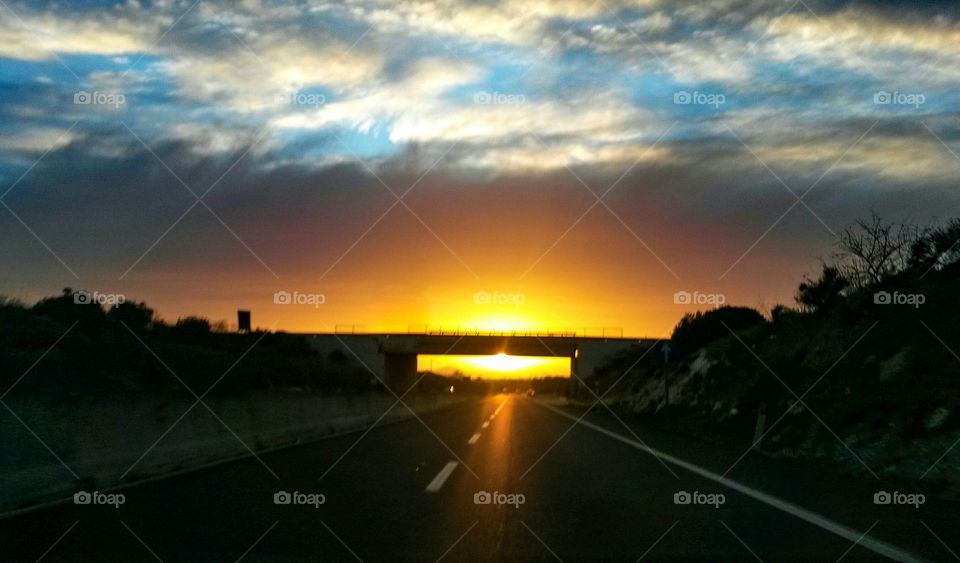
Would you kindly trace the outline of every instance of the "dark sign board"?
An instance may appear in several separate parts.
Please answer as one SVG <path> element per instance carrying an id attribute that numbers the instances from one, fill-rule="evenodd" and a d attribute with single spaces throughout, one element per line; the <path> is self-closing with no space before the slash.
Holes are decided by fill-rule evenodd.
<path id="1" fill-rule="evenodd" d="M 238 310 L 238 331 L 243 332 L 251 332 L 251 315 L 250 311 L 242 310 Z"/>

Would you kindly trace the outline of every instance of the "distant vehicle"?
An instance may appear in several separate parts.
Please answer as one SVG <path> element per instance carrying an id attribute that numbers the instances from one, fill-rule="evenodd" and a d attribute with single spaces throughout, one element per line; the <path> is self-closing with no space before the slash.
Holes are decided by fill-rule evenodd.
<path id="1" fill-rule="evenodd" d="M 529 388 L 527 392 L 527 396 L 530 398 L 533 398 L 535 394 L 535 390 L 533 388 Z"/>

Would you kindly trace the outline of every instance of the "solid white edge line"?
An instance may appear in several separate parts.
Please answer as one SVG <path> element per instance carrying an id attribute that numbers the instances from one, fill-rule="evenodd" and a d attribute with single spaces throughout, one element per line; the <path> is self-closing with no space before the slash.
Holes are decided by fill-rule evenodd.
<path id="1" fill-rule="evenodd" d="M 480 433 L 476 433 L 468 440 L 468 444 L 472 445 L 476 443 L 482 435 Z"/>
<path id="2" fill-rule="evenodd" d="M 457 461 L 449 461 L 426 487 L 425 492 L 438 492 L 452 473 L 459 464 Z"/>
<path id="3" fill-rule="evenodd" d="M 646 446 L 636 441 L 618 434 L 585 420 L 579 420 L 580 424 L 637 449 L 648 452 L 664 461 L 711 480 L 828 531 L 858 544 L 876 553 L 896 561 L 907 562 L 924 562 L 924 559 L 884 542 L 863 534 L 818 514 L 748 486 L 719 475 L 694 464 Z M 535 403 L 576 422 L 578 418 L 555 407 L 536 400 Z"/>

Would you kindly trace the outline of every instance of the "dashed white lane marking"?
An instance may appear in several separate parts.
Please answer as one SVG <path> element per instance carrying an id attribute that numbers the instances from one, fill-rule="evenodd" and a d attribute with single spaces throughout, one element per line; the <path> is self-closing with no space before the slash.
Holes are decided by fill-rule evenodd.
<path id="1" fill-rule="evenodd" d="M 482 435 L 480 433 L 476 433 L 468 440 L 468 444 L 472 445 L 476 443 Z"/>
<path id="2" fill-rule="evenodd" d="M 425 492 L 438 492 L 452 473 L 459 464 L 457 461 L 449 461 L 426 487 Z"/>
<path id="3" fill-rule="evenodd" d="M 486 421 L 482 424 L 482 428 L 486 428 L 488 427 L 490 423 L 489 421 Z"/>
<path id="4" fill-rule="evenodd" d="M 639 442 L 613 432 L 597 425 L 578 418 L 553 406 L 537 401 L 537 404 L 614 439 L 655 456 L 666 462 L 682 468 L 737 491 L 754 499 L 851 541 L 872 551 L 895 561 L 906 562 L 922 562 L 924 559 L 889 544 L 847 527 L 818 514 L 748 486 L 721 476 L 694 464 L 649 447 Z"/>
<path id="5" fill-rule="evenodd" d="M 489 419 L 490 421 L 494 420 L 494 419 L 503 407 L 507 401 L 505 399 L 490 416 Z"/>

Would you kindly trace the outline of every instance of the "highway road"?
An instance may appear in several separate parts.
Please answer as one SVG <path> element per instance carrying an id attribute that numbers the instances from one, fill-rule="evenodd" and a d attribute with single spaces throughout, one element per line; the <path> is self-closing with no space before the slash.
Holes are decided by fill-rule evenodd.
<path id="1" fill-rule="evenodd" d="M 873 493 L 894 488 L 871 477 L 847 477 L 777 462 L 684 437 L 626 424 L 600 407 L 577 423 L 581 413 L 518 395 L 498 395 L 466 402 L 428 415 L 143 484 L 122 488 L 122 506 L 64 504 L 0 520 L 0 559 L 7 561 L 470 561 L 799 561 L 953 560 L 960 546 L 957 505 L 929 499 L 920 507 L 875 505 Z M 716 480 L 736 462 L 722 481 Z"/>

